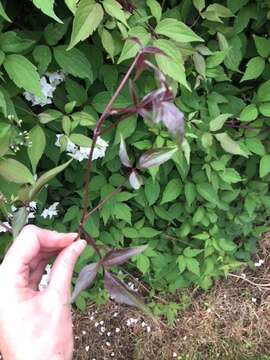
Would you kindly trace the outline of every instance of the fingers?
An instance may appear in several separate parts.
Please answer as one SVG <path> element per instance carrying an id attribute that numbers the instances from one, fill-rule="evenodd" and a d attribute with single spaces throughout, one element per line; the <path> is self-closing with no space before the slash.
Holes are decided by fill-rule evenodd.
<path id="1" fill-rule="evenodd" d="M 68 302 L 70 297 L 70 290 L 73 270 L 76 262 L 78 258 L 86 246 L 86 242 L 83 240 L 79 240 L 74 243 L 70 245 L 59 254 L 53 266 L 51 274 L 50 283 L 47 291 L 57 291 L 64 303 Z"/>
<path id="2" fill-rule="evenodd" d="M 40 252 L 53 252 L 57 250 L 60 250 L 68 246 L 73 242 L 77 235 L 78 234 L 73 233 L 69 234 L 64 234 L 42 229 L 37 227 L 33 225 L 25 226 L 9 250 L 7 254 L 3 263 L 9 270 L 10 274 L 22 274 L 26 269 L 29 273 L 29 267 L 32 261 L 37 257 Z"/>
<path id="3" fill-rule="evenodd" d="M 36 291 L 38 288 L 38 286 L 44 273 L 48 260 L 41 260 L 33 272 L 31 272 L 29 278 L 29 282 L 28 287 L 31 289 Z"/>

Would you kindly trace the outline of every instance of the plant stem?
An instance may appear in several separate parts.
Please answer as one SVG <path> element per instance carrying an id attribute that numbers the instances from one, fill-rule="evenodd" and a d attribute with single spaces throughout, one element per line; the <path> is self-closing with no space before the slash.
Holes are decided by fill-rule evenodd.
<path id="1" fill-rule="evenodd" d="M 129 78 L 138 61 L 139 57 L 141 56 L 141 52 L 139 52 L 130 66 L 127 72 L 113 95 L 99 119 L 94 130 L 93 138 L 91 148 L 89 154 L 87 165 L 87 169 L 85 179 L 84 193 L 83 204 L 83 211 L 82 216 L 80 221 L 79 234 L 80 235 L 83 228 L 83 225 L 85 221 L 90 215 L 87 216 L 87 212 L 89 200 L 89 183 L 91 178 L 92 172 L 92 163 L 93 155 L 96 143 L 99 135 L 100 135 L 100 131 L 101 127 L 109 115 L 113 104 L 119 95 Z"/>

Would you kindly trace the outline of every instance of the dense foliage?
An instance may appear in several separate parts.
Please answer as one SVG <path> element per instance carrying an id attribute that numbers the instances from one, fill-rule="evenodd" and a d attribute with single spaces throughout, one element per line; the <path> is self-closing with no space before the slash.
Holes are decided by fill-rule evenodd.
<path id="1" fill-rule="evenodd" d="M 1 217 L 5 224 L 1 227 L 0 248 L 2 255 L 12 238 L 6 229 L 13 210 L 13 221 L 18 218 L 18 209 L 30 198 L 38 203 L 29 222 L 61 231 L 76 231 L 81 217 L 84 177 L 93 127 L 141 46 L 154 46 L 162 51 L 147 56 L 167 77 L 175 98 L 175 104 L 185 115 L 185 137 L 179 149 L 168 162 L 140 173 L 144 184 L 136 192 L 126 181 L 121 192 L 112 197 L 87 220 L 85 227 L 98 244 L 110 248 L 118 248 L 148 244 L 148 248 L 128 265 L 132 272 L 139 270 L 141 278 L 157 291 L 175 291 L 195 283 L 204 289 L 211 287 L 213 279 L 238 268 L 241 263 L 249 261 L 256 250 L 256 242 L 260 234 L 268 229 L 266 224 L 270 207 L 269 185 L 270 171 L 269 139 L 270 121 L 270 47 L 269 30 L 270 3 L 266 0 L 226 0 L 217 2 L 201 0 L 164 1 L 86 0 L 32 1 L 4 0 L 0 6 L 1 23 L 0 46 L 1 75 L 0 96 L 0 163 Z M 176 147 L 174 140 L 161 124 L 152 127 L 139 116 L 133 115 L 102 136 L 93 166 L 93 176 L 90 183 L 90 207 L 94 207 L 123 182 L 127 171 L 120 163 L 119 148 L 122 137 L 133 160 L 138 160 L 142 153 L 153 148 Z M 157 88 L 154 72 L 145 72 L 136 80 L 137 92 L 140 98 Z M 127 84 L 116 100 L 114 108 L 129 108 L 132 103 Z M 106 296 L 99 284 L 83 296 L 101 301 Z M 89 246 L 77 265 L 77 271 L 95 258 L 94 252 Z M 52 168 L 55 177 L 46 185 L 51 176 L 40 183 L 36 179 Z M 107 128 L 115 122 L 113 115 L 107 122 Z"/>

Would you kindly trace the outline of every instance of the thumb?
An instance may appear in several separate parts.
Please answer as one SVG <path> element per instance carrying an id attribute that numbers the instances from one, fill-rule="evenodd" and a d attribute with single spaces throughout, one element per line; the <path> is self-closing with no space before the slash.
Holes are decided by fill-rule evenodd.
<path id="1" fill-rule="evenodd" d="M 56 291 L 60 295 L 64 302 L 68 302 L 70 295 L 70 288 L 72 279 L 72 275 L 75 264 L 78 258 L 85 248 L 87 244 L 85 240 L 78 240 L 67 247 L 63 250 L 61 252 L 56 259 L 53 266 L 50 278 L 48 289 L 49 293 L 51 290 Z"/>

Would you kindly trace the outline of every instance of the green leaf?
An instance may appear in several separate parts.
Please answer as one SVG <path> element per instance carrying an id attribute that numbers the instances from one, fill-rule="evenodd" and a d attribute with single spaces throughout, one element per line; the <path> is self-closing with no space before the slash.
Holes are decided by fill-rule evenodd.
<path id="1" fill-rule="evenodd" d="M 130 224 L 131 226 L 131 210 L 129 206 L 123 203 L 117 203 L 113 210 L 113 215 L 114 215 L 116 219 L 123 220 Z"/>
<path id="2" fill-rule="evenodd" d="M 142 228 L 138 230 L 139 236 L 143 237 L 144 238 L 152 238 L 160 234 L 161 232 L 149 227 L 142 227 Z"/>
<path id="3" fill-rule="evenodd" d="M 150 9 L 151 13 L 155 18 L 157 22 L 159 22 L 162 16 L 162 9 L 160 4 L 155 0 L 147 0 L 146 3 L 147 5 Z"/>
<path id="4" fill-rule="evenodd" d="M 225 239 L 223 238 L 218 240 L 219 245 L 222 250 L 229 252 L 235 251 L 237 247 L 234 242 L 228 239 Z"/>
<path id="5" fill-rule="evenodd" d="M 5 53 L 19 53 L 27 50 L 32 47 L 35 43 L 35 41 L 29 39 L 25 39 L 20 37 L 17 32 L 13 31 L 8 31 L 6 32 L 1 34 L 0 37 L 0 47 L 3 51 Z"/>
<path id="6" fill-rule="evenodd" d="M 215 119 L 211 120 L 209 126 L 210 124 L 210 130 L 213 131 L 217 131 L 221 129 L 226 121 L 233 115 L 231 114 L 222 114 L 218 116 Z"/>
<path id="7" fill-rule="evenodd" d="M 263 58 L 259 57 L 255 57 L 248 61 L 245 72 L 240 82 L 247 81 L 252 79 L 256 79 L 263 73 L 265 66 L 265 61 Z"/>
<path id="8" fill-rule="evenodd" d="M 71 115 L 71 118 L 75 121 L 73 122 L 77 122 L 82 126 L 93 127 L 96 123 L 96 121 L 94 117 L 88 113 L 84 111 L 79 111 L 81 112 L 76 112 Z"/>
<path id="9" fill-rule="evenodd" d="M 198 73 L 199 74 L 204 78 L 206 77 L 206 63 L 204 58 L 201 54 L 197 53 L 196 52 L 193 56 L 193 60 L 195 68 L 195 69 Z"/>
<path id="10" fill-rule="evenodd" d="M 218 196 L 213 187 L 213 186 L 208 183 L 204 182 L 197 184 L 196 187 L 198 194 L 203 197 L 207 201 L 216 205 L 219 206 L 220 202 Z"/>
<path id="11" fill-rule="evenodd" d="M 31 141 L 32 145 L 27 148 L 28 155 L 31 162 L 32 167 L 34 175 L 36 173 L 36 169 L 37 165 L 43 154 L 45 150 L 46 143 L 46 139 L 45 134 L 42 128 L 38 125 L 36 125 L 29 133 L 29 140 Z"/>
<path id="12" fill-rule="evenodd" d="M 126 20 L 125 14 L 120 3 L 119 3 L 115 0 L 103 0 L 102 3 L 103 6 L 107 14 L 118 20 L 126 26 L 129 27 Z"/>
<path id="13" fill-rule="evenodd" d="M 194 274 L 198 276 L 200 276 L 200 266 L 198 260 L 197 260 L 193 258 L 185 258 L 187 269 Z"/>
<path id="14" fill-rule="evenodd" d="M 186 261 L 184 256 L 183 255 L 179 255 L 181 256 L 178 256 L 177 260 L 178 266 L 180 273 L 180 274 L 184 272 L 186 268 Z"/>
<path id="15" fill-rule="evenodd" d="M 262 157 L 260 161 L 260 166 L 259 173 L 261 178 L 269 174 L 270 172 L 270 155 L 268 154 Z"/>
<path id="16" fill-rule="evenodd" d="M 84 54 L 79 50 L 75 48 L 71 49 L 72 50 L 66 51 L 68 47 L 64 46 L 58 46 L 54 48 L 54 53 L 55 59 L 58 64 L 63 70 L 63 71 L 76 77 L 84 79 L 88 78 L 92 84 L 93 78 L 92 67 L 90 63 Z"/>
<path id="17" fill-rule="evenodd" d="M 101 38 L 102 44 L 104 48 L 110 56 L 113 59 L 115 51 L 114 41 L 112 36 L 111 33 L 104 28 L 103 27 L 101 34 Z"/>
<path id="18" fill-rule="evenodd" d="M 200 12 L 205 8 L 205 0 L 193 0 L 193 4 L 196 9 Z"/>
<path id="19" fill-rule="evenodd" d="M 40 74 L 44 74 L 48 68 L 52 60 L 52 55 L 51 51 L 49 47 L 45 45 L 38 45 L 40 46 L 36 46 L 33 51 L 33 57 L 35 61 L 38 65 L 38 69 Z"/>
<path id="20" fill-rule="evenodd" d="M 54 0 L 45 0 L 47 1 L 41 0 L 33 0 L 34 5 L 39 9 L 45 14 L 57 21 L 57 22 L 62 23 L 62 20 L 58 18 L 54 11 Z"/>
<path id="21" fill-rule="evenodd" d="M 73 159 L 70 159 L 70 160 L 63 164 L 48 171 L 41 176 L 32 187 L 32 188 L 29 195 L 29 200 L 33 200 L 38 193 L 42 188 L 44 186 L 48 183 L 61 172 L 71 163 Z"/>
<path id="22" fill-rule="evenodd" d="M 17 54 L 7 55 L 4 62 L 4 67 L 9 76 L 19 88 L 22 88 L 38 97 L 43 98 L 44 96 L 41 89 L 40 80 L 36 67 L 25 57 Z"/>
<path id="23" fill-rule="evenodd" d="M 240 114 L 240 121 L 243 122 L 248 122 L 253 121 L 257 118 L 258 114 L 258 112 L 257 108 L 255 104 L 250 104 L 244 108 Z"/>
<path id="24" fill-rule="evenodd" d="M 12 227 L 13 239 L 16 239 L 19 234 L 23 228 L 26 224 L 27 223 L 28 213 L 25 207 L 21 207 L 13 216 L 12 221 Z"/>
<path id="25" fill-rule="evenodd" d="M 157 200 L 159 196 L 160 192 L 160 186 L 158 182 L 159 181 L 154 181 L 150 176 L 145 182 L 145 195 L 148 202 L 149 206 L 152 206 Z"/>
<path id="26" fill-rule="evenodd" d="M 6 13 L 1 1 L 0 2 L 0 16 L 4 19 L 9 22 L 11 22 L 11 20 L 8 16 L 7 13 Z"/>
<path id="27" fill-rule="evenodd" d="M 9 158 L 10 159 L 6 159 L 0 160 L 0 175 L 8 181 L 16 183 L 23 184 L 29 183 L 32 184 L 35 182 L 33 176 L 26 166 L 19 162 L 19 161 Z"/>
<path id="28" fill-rule="evenodd" d="M 69 207 L 65 214 L 63 221 L 63 223 L 66 223 L 72 221 L 74 219 L 78 218 L 78 216 L 80 213 L 79 207 L 75 205 L 74 205 L 70 207 Z"/>
<path id="29" fill-rule="evenodd" d="M 270 41 L 268 38 L 260 37 L 256 35 L 253 35 L 254 41 L 255 41 L 255 45 L 259 55 L 265 58 L 269 57 L 270 55 Z"/>
<path id="30" fill-rule="evenodd" d="M 104 13 L 102 6 L 98 3 L 93 0 L 81 0 L 75 14 L 72 31 L 71 40 L 67 50 L 71 49 L 78 43 L 87 39 L 97 28 L 103 19 Z"/>
<path id="31" fill-rule="evenodd" d="M 0 123 L 0 157 L 4 156 L 8 151 L 9 149 L 12 128 L 11 125 L 3 123 Z M 0 91 L 0 98 L 2 102 L 1 96 L 2 94 Z"/>
<path id="32" fill-rule="evenodd" d="M 133 37 L 137 37 L 140 41 L 143 46 L 146 46 L 150 40 L 151 36 L 146 29 L 142 26 L 136 26 L 132 28 L 131 28 L 129 32 L 128 33 L 129 38 L 126 41 L 123 47 L 122 51 L 118 60 L 118 64 L 124 61 L 125 60 L 135 57 L 138 52 L 140 49 L 140 47 L 138 43 L 131 39 Z"/>
<path id="33" fill-rule="evenodd" d="M 259 86 L 257 93 L 258 99 L 261 102 L 266 102 L 270 101 L 270 80 L 267 81 L 263 83 L 263 84 Z"/>
<path id="34" fill-rule="evenodd" d="M 245 141 L 246 145 L 248 149 L 249 150 L 254 153 L 260 156 L 262 156 L 266 154 L 266 152 L 264 146 L 261 141 L 257 138 L 247 138 Z"/>
<path id="35" fill-rule="evenodd" d="M 259 105 L 259 109 L 260 113 L 264 116 L 270 117 L 270 102 L 266 102 L 268 103 L 264 103 Z"/>
<path id="36" fill-rule="evenodd" d="M 69 9 L 73 14 L 75 14 L 77 7 L 77 0 L 65 0 L 65 3 Z"/>
<path id="37" fill-rule="evenodd" d="M 188 258 L 192 258 L 195 257 L 204 251 L 205 250 L 199 249 L 193 249 L 189 247 L 188 247 L 184 249 L 183 255 Z"/>
<path id="38" fill-rule="evenodd" d="M 91 147 L 92 143 L 92 140 L 86 136 L 82 134 L 78 134 L 74 133 L 70 135 L 70 140 L 74 143 L 79 146 L 86 147 Z"/>
<path id="39" fill-rule="evenodd" d="M 226 152 L 236 155 L 240 155 L 246 157 L 248 157 L 248 154 L 240 147 L 239 143 L 238 143 L 231 138 L 227 133 L 221 133 L 215 135 L 216 139 L 220 142 L 221 146 Z"/>
<path id="40" fill-rule="evenodd" d="M 181 53 L 177 50 L 172 42 L 168 40 L 162 39 L 157 39 L 159 40 L 154 40 L 153 45 L 163 51 L 167 55 L 161 54 L 155 55 L 156 60 L 158 66 L 162 72 L 177 81 L 184 86 L 189 90 L 191 90 L 187 82 L 186 77 L 185 70 L 182 59 Z"/>
<path id="41" fill-rule="evenodd" d="M 186 199 L 187 202 L 189 206 L 191 206 L 196 197 L 197 193 L 195 185 L 193 183 L 187 182 L 189 183 L 185 183 L 184 187 L 184 191 Z"/>
<path id="42" fill-rule="evenodd" d="M 230 9 L 229 9 L 222 5 L 217 3 L 215 3 L 210 5 L 209 5 L 206 10 L 202 13 L 201 14 L 202 18 L 206 19 L 210 21 L 223 22 L 221 19 L 222 18 L 228 18 L 234 16 Z"/>
<path id="43" fill-rule="evenodd" d="M 44 37 L 48 45 L 52 46 L 57 45 L 66 33 L 69 27 L 70 19 L 69 17 L 67 20 L 66 18 L 63 24 L 57 23 L 49 23 L 45 28 L 43 32 Z"/>
<path id="44" fill-rule="evenodd" d="M 144 274 L 148 271 L 150 267 L 150 263 L 149 259 L 146 255 L 142 254 L 138 254 L 140 255 L 136 256 L 136 264 L 139 270 Z"/>
<path id="45" fill-rule="evenodd" d="M 45 124 L 46 124 L 52 121 L 59 119 L 62 115 L 62 113 L 56 110 L 50 109 L 49 109 L 44 112 L 43 112 L 38 115 L 38 120 L 39 118 L 40 123 Z"/>
<path id="46" fill-rule="evenodd" d="M 156 34 L 164 35 L 168 37 L 173 40 L 183 43 L 187 43 L 195 41 L 204 41 L 202 38 L 197 35 L 186 25 L 182 22 L 175 19 L 169 18 L 167 18 L 159 22 L 155 29 Z"/>
<path id="47" fill-rule="evenodd" d="M 183 186 L 181 182 L 177 177 L 176 179 L 172 179 L 166 186 L 162 197 L 161 204 L 162 204 L 174 201 L 182 192 Z"/>
<path id="48" fill-rule="evenodd" d="M 225 169 L 224 171 L 219 174 L 223 181 L 224 181 L 230 184 L 239 182 L 243 180 L 237 171 L 233 168 L 228 168 L 230 169 Z"/>

